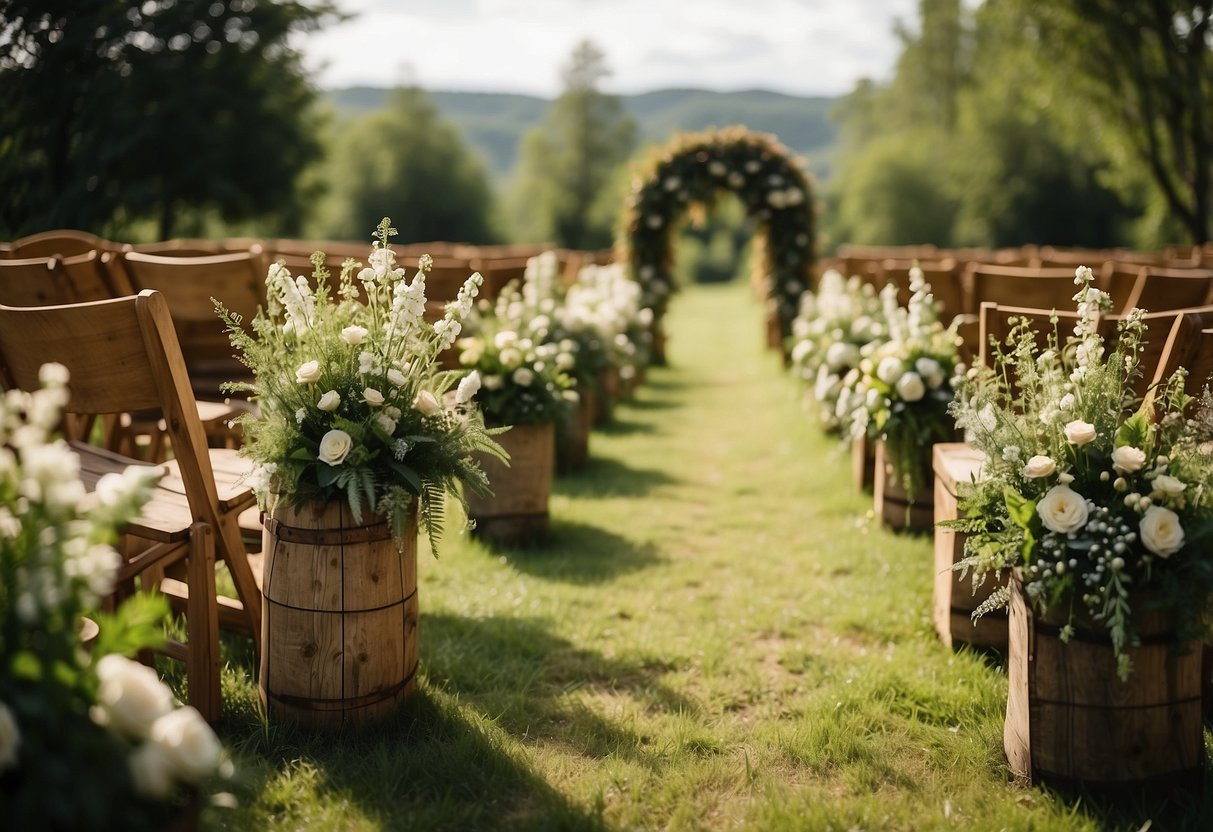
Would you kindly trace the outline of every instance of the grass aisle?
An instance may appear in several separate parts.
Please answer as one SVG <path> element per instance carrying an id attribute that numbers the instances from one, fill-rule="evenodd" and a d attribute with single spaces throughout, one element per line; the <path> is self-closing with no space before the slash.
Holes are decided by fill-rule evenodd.
<path id="1" fill-rule="evenodd" d="M 209 812 L 206 820 L 234 829 L 590 829 L 1137 830 L 1152 816 L 1156 829 L 1213 828 L 1207 808 L 1176 801 L 1117 812 L 1011 783 L 1000 750 L 1006 674 L 987 659 L 943 649 L 930 626 L 931 556 L 929 539 L 893 537 L 866 518 L 871 499 L 854 492 L 845 456 L 801 412 L 797 387 L 761 343 L 760 308 L 739 285 L 691 288 L 676 299 L 669 322 L 671 367 L 653 371 L 635 402 L 620 407 L 614 426 L 593 436 L 589 470 L 558 480 L 552 503 L 554 541 L 536 550 L 496 549 L 450 534 L 441 561 L 421 553 L 422 679 L 419 694 L 398 718 L 377 730 L 337 739 L 259 724 L 248 656 L 235 654 L 224 684 L 230 712 L 223 731 L 248 779 L 238 812 Z"/>

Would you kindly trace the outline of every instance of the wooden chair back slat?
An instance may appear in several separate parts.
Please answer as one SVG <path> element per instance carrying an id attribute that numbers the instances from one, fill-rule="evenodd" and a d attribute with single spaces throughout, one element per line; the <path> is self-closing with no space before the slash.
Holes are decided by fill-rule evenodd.
<path id="1" fill-rule="evenodd" d="M 969 311 L 975 314 L 980 311 L 980 305 L 987 302 L 1008 306 L 1043 309 L 1064 308 L 1070 305 L 1075 291 L 1073 268 L 1041 268 L 1006 266 L 971 263 L 965 278 L 971 297 Z"/>
<path id="2" fill-rule="evenodd" d="M 1213 338 L 1205 331 L 1213 328 L 1213 305 L 1174 312 L 1173 326 L 1166 335 L 1166 345 L 1161 349 L 1162 355 L 1149 379 L 1151 386 L 1159 385 L 1171 377 L 1179 367 L 1183 367 L 1189 372 L 1185 382 L 1185 390 L 1190 395 L 1197 396 L 1209 381 L 1210 376 L 1213 372 Z"/>
<path id="3" fill-rule="evenodd" d="M 72 229 L 57 229 L 28 235 L 11 242 L 12 256 L 18 258 L 48 258 L 52 256 L 68 257 L 84 254 L 93 250 L 110 250 L 115 247 L 106 240 L 89 233 Z"/>
<path id="4" fill-rule="evenodd" d="M 1141 269 L 1126 304 L 1125 309 L 1138 308 L 1150 311 L 1159 311 L 1198 307 L 1213 303 L 1213 269 L 1168 269 L 1145 266 Z"/>

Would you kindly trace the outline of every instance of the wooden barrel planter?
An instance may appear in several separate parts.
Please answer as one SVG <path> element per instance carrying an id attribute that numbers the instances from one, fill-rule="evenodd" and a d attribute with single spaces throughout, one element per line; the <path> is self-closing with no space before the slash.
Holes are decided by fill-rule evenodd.
<path id="1" fill-rule="evenodd" d="M 557 471 L 562 474 L 578 472 L 588 465 L 590 437 L 597 405 L 595 392 L 591 386 L 583 384 L 578 387 L 579 398 L 577 407 L 573 409 L 566 424 L 561 427 L 558 433 L 558 442 L 556 454 Z"/>
<path id="2" fill-rule="evenodd" d="M 1005 652 L 1007 645 L 1007 614 L 1005 609 L 994 610 L 973 621 L 972 612 L 988 598 L 998 584 L 992 575 L 974 592 L 971 574 L 962 578 L 952 567 L 964 557 L 965 534 L 935 524 L 934 535 L 934 568 L 933 617 L 935 628 L 942 641 L 950 647 L 965 645 Z M 934 494 L 934 517 L 936 524 L 944 521 L 958 519 L 956 482 L 967 482 L 978 473 L 985 460 L 984 454 L 964 443 L 938 443 L 933 446 Z"/>
<path id="3" fill-rule="evenodd" d="M 1017 575 L 1013 581 L 1009 621 L 1008 679 L 1010 684 L 1003 743 L 1010 766 L 1016 774 L 1034 781 L 1045 780 L 1060 784 L 1080 783 L 1097 788 L 1115 788 L 1133 785 L 1199 784 L 1203 757 L 1201 655 L 1198 642 L 1176 646 L 1166 615 L 1145 610 L 1140 598 L 1130 599 L 1143 643 L 1130 651 L 1135 670 L 1125 683 L 1118 678 L 1111 642 L 1099 625 L 1078 629 L 1068 644 L 1060 642 L 1059 628 L 1066 623 L 1064 615 L 1038 615 L 1027 602 Z"/>
<path id="4" fill-rule="evenodd" d="M 493 493 L 490 498 L 468 493 L 469 516 L 475 521 L 474 533 L 485 538 L 504 543 L 530 543 L 545 540 L 550 532 L 549 503 L 555 461 L 555 425 L 550 423 L 516 426 L 496 438 L 510 456 L 509 467 L 492 458 L 481 460 Z"/>
<path id="5" fill-rule="evenodd" d="M 874 485 L 875 473 L 875 443 L 871 440 L 864 436 L 852 440 L 852 452 L 851 456 L 852 474 L 857 490 L 861 491 L 871 491 Z"/>
<path id="6" fill-rule="evenodd" d="M 294 508 L 279 505 L 266 520 L 263 539 L 264 565 L 262 629 L 259 692 L 270 713 L 317 726 L 367 722 L 385 716 L 414 691 L 418 661 L 417 520 L 411 517 L 401 551 L 385 519 L 364 516 L 362 524 L 356 524 L 344 499 Z"/>
<path id="7" fill-rule="evenodd" d="M 610 367 L 601 371 L 598 378 L 598 394 L 596 398 L 597 407 L 595 413 L 594 424 L 599 426 L 609 423 L 612 419 L 614 408 L 619 400 L 621 380 L 618 369 Z"/>
<path id="8" fill-rule="evenodd" d="M 875 467 L 873 489 L 875 514 L 887 526 L 895 531 L 928 531 L 933 527 L 934 519 L 933 494 L 931 489 L 925 486 L 911 498 L 902 485 L 900 474 L 887 456 L 885 442 L 876 442 Z M 930 445 L 923 449 L 928 456 L 924 459 L 924 465 L 929 462 Z"/>

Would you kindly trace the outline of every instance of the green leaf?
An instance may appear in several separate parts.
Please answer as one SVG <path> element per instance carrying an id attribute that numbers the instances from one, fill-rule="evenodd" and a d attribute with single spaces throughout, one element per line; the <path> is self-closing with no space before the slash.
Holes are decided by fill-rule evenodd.
<path id="1" fill-rule="evenodd" d="M 338 479 L 340 472 L 338 468 L 327 465 L 319 465 L 317 468 L 317 480 L 319 485 L 324 488 L 332 486 Z"/>
<path id="2" fill-rule="evenodd" d="M 1036 506 L 1035 502 L 1025 497 L 1009 486 L 1005 486 L 1003 491 L 1005 504 L 1011 521 L 1025 530 L 1029 529 L 1030 524 L 1035 514 Z"/>
<path id="3" fill-rule="evenodd" d="M 388 465 L 391 470 L 403 479 L 414 493 L 420 494 L 422 490 L 421 480 L 416 471 L 410 467 L 394 460 L 389 460 Z"/>
<path id="4" fill-rule="evenodd" d="M 315 454 L 307 448 L 299 448 L 292 452 L 289 457 L 291 459 L 307 462 L 312 462 L 315 458 Z"/>
<path id="5" fill-rule="evenodd" d="M 1131 446 L 1149 452 L 1152 436 L 1152 427 L 1146 413 L 1140 409 L 1123 423 L 1117 433 L 1115 440 L 1115 447 Z"/>

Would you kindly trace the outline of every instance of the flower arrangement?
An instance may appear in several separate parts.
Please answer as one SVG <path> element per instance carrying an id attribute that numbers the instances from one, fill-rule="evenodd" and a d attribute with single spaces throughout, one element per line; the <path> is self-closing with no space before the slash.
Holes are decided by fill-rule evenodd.
<path id="1" fill-rule="evenodd" d="M 343 265 L 334 296 L 322 253 L 313 254 L 313 283 L 292 275 L 280 262 L 270 266 L 266 279 L 267 305 L 252 322 L 252 334 L 242 328 L 240 319 L 215 302 L 242 360 L 254 373 L 253 383 L 228 383 L 225 390 L 251 392 L 261 412 L 239 417 L 245 433 L 243 452 L 259 464 L 255 485 L 263 507 L 274 498 L 292 504 L 345 498 L 357 523 L 364 508 L 389 518 L 399 542 L 415 506 L 432 544 L 437 544 L 443 526 L 445 494 L 464 499 L 459 485 L 487 493 L 488 482 L 474 455 L 479 452 L 505 459 L 473 400 L 480 380 L 459 371 L 439 371 L 437 356 L 456 342 L 482 280 L 473 273 L 436 323 L 425 322 L 425 277 L 432 260 L 423 255 L 412 281 L 397 264 L 388 239 L 396 233 L 386 217 L 378 226 L 367 268 L 349 258 Z"/>
<path id="2" fill-rule="evenodd" d="M 649 364 L 651 351 L 653 314 L 651 309 L 642 305 L 642 290 L 628 275 L 622 263 L 601 266 L 590 264 L 580 268 L 576 281 L 568 288 L 564 303 L 557 312 L 556 321 L 558 328 L 583 348 L 593 353 L 600 353 L 605 360 L 599 360 L 591 378 L 598 378 L 602 370 L 614 368 L 626 382 L 632 380 L 642 368 Z"/>
<path id="3" fill-rule="evenodd" d="M 577 398 L 573 379 L 567 374 L 575 365 L 575 345 L 553 340 L 552 316 L 540 310 L 551 307 L 550 298 L 528 297 L 514 284 L 501 293 L 494 305 L 482 304 L 472 323 L 475 333 L 458 341 L 460 364 L 472 370 L 469 378 L 479 379 L 484 417 L 490 424 L 499 427 L 564 421 Z"/>
<path id="4" fill-rule="evenodd" d="M 841 419 L 849 419 L 851 436 L 881 439 L 886 443 L 886 453 L 901 479 L 901 484 L 911 500 L 923 490 L 930 475 L 929 446 L 934 441 L 946 441 L 955 430 L 947 409 L 954 397 L 953 378 L 960 368 L 957 320 L 945 328 L 939 318 L 937 306 L 920 269 L 916 267 L 910 271 L 910 299 L 906 308 L 898 305 L 896 285 L 888 284 L 879 295 L 888 338 L 862 348 L 860 364 L 844 375 L 836 412 Z"/>
<path id="5" fill-rule="evenodd" d="M 1005 345 L 994 345 L 993 366 L 973 370 L 953 408 L 958 423 L 987 458 L 982 479 L 961 491 L 959 506 L 970 518 L 953 524 L 970 534 L 961 568 L 973 571 L 975 580 L 1019 566 L 1026 597 L 1041 610 L 1061 610 L 1069 616 L 1061 637 L 1072 637 L 1076 625 L 1108 631 L 1122 679 L 1132 671 L 1127 649 L 1135 643 L 1135 601 L 1174 612 L 1180 635 L 1199 633 L 1213 586 L 1213 562 L 1200 542 L 1213 528 L 1213 400 L 1207 392 L 1194 418 L 1185 418 L 1193 402 L 1184 392 L 1184 372 L 1180 372 L 1139 400 L 1132 384 L 1141 375 L 1142 313 L 1137 309 L 1119 323 L 1116 340 L 1110 349 L 1097 330 L 1098 314 L 1110 305 L 1106 294 L 1091 286 L 1092 270 L 1081 266 L 1076 272 L 1078 317 L 1073 334 L 1064 340 L 1055 323 L 1042 351 L 1027 320 L 1015 323 Z M 975 614 L 1006 605 L 1011 592 L 1001 586 Z"/>
<path id="6" fill-rule="evenodd" d="M 837 410 L 844 379 L 851 370 L 857 370 L 865 353 L 870 356 L 888 334 L 881 304 L 874 287 L 856 276 L 846 279 L 833 268 L 823 274 L 816 291 L 803 293 L 799 314 L 793 322 L 791 360 L 797 374 L 810 385 L 821 423 L 829 431 L 844 428 L 843 416 L 849 416 L 849 409 L 840 414 Z"/>
<path id="7" fill-rule="evenodd" d="M 630 270 L 643 289 L 642 304 L 660 318 L 674 289 L 673 274 L 672 230 L 692 204 L 710 205 L 719 190 L 734 192 L 766 238 L 764 272 L 770 275 L 771 295 L 776 304 L 783 334 L 788 335 L 813 263 L 815 239 L 811 181 L 790 151 L 771 136 L 754 133 L 739 126 L 676 136 L 667 147 L 652 156 L 635 176 L 622 221 L 623 235 Z"/>
<path id="8" fill-rule="evenodd" d="M 169 609 L 162 598 L 138 593 L 109 614 L 98 613 L 99 604 L 113 589 L 121 558 L 112 547 L 121 525 L 134 516 L 149 495 L 153 480 L 144 466 L 101 477 L 94 491 L 87 494 L 79 476 L 79 461 L 64 441 L 51 437 L 67 398 L 67 370 L 50 363 L 41 369 L 42 389 L 29 394 L 12 389 L 0 397 L 0 804 L 5 807 L 4 823 L 12 829 L 156 829 L 181 812 L 182 804 L 196 798 L 204 783 L 230 766 L 214 733 L 194 708 L 176 706 L 171 690 L 148 668 L 123 656 L 163 641 L 160 625 Z M 83 615 L 99 622 L 99 634 L 89 654 L 82 649 L 79 633 Z"/>

